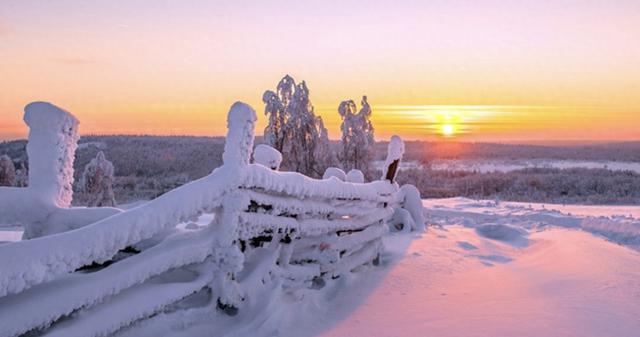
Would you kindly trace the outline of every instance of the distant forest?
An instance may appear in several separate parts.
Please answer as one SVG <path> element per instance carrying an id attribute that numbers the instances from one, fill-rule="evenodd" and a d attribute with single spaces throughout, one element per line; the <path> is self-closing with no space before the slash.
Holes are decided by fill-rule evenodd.
<path id="1" fill-rule="evenodd" d="M 439 171 L 423 168 L 400 171 L 398 178 L 400 183 L 411 183 L 417 186 L 424 197 L 448 197 L 459 196 L 535 202 L 640 204 L 640 175 L 630 172 L 595 169 L 528 169 L 503 173 L 497 172 L 491 173 Z M 113 164 L 116 176 L 114 189 L 118 203 L 154 198 L 186 182 L 203 177 L 222 164 L 224 137 L 154 136 L 84 136 L 80 140 L 75 163 L 76 182 L 85 165 L 101 150 Z M 476 159 L 491 160 L 519 159 L 594 160 L 640 162 L 640 142 L 570 146 L 549 146 L 481 143 L 432 142 L 408 141 L 404 160 L 428 163 L 435 159 Z M 18 168 L 27 163 L 26 140 L 0 142 L 0 155 L 7 154 Z M 386 142 L 377 142 L 375 149 L 375 160 L 383 160 L 386 153 Z M 336 152 L 339 143 L 333 142 Z M 75 202 L 82 204 L 82 199 L 78 198 Z"/>

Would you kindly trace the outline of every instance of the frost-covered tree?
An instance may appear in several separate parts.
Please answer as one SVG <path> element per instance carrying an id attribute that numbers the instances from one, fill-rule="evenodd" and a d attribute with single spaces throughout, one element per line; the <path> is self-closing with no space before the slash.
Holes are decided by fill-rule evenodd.
<path id="1" fill-rule="evenodd" d="M 328 135 L 328 131 L 324 125 L 322 117 L 318 116 L 317 119 L 317 125 L 319 132 L 319 137 L 315 151 L 315 157 L 317 160 L 315 172 L 316 172 L 318 176 L 322 173 L 329 167 L 335 166 L 337 163 L 337 159 L 333 150 L 331 146 L 331 143 Z"/>
<path id="2" fill-rule="evenodd" d="M 0 158 L 0 186 L 16 186 L 16 176 L 15 167 L 10 157 L 6 155 L 2 155 Z"/>
<path id="3" fill-rule="evenodd" d="M 104 154 L 101 150 L 95 158 L 90 161 L 85 167 L 81 180 L 82 191 L 87 195 L 88 201 L 88 206 L 98 207 L 107 206 L 115 206 L 115 200 L 112 187 L 114 179 L 114 168 L 112 163 L 106 159 Z"/>
<path id="4" fill-rule="evenodd" d="M 330 155 L 330 145 L 327 131 L 320 117 L 315 115 L 314 108 L 310 101 L 308 87 L 304 81 L 297 84 L 291 76 L 287 75 L 278 83 L 277 92 L 266 91 L 262 98 L 265 104 L 265 113 L 270 120 L 265 130 L 265 139 L 267 143 L 283 154 L 283 168 L 289 170 L 300 172 L 307 175 L 320 176 L 326 167 L 331 164 Z"/>
<path id="5" fill-rule="evenodd" d="M 345 170 L 357 169 L 362 171 L 369 176 L 371 172 L 370 164 L 373 157 L 374 135 L 374 129 L 370 120 L 371 113 L 371 109 L 366 96 L 362 97 L 360 112 L 356 112 L 357 107 L 353 100 L 342 101 L 339 106 L 338 111 L 342 119 L 341 129 L 342 135 L 342 150 L 339 156 L 342 165 Z"/>
<path id="6" fill-rule="evenodd" d="M 282 153 L 286 136 L 285 133 L 285 127 L 288 117 L 288 107 L 294 92 L 295 82 L 291 76 L 287 75 L 278 83 L 276 93 L 268 89 L 263 95 L 263 101 L 265 104 L 265 113 L 269 119 L 268 125 L 265 127 L 264 136 L 267 143 L 277 150 Z"/>
<path id="7" fill-rule="evenodd" d="M 16 172 L 16 187 L 27 187 L 28 185 L 28 170 L 25 166 L 24 162 L 20 162 L 20 167 Z"/>

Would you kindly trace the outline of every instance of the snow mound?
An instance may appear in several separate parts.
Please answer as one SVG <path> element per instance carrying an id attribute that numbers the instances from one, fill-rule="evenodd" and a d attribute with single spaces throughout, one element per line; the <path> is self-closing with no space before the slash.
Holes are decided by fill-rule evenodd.
<path id="1" fill-rule="evenodd" d="M 268 145 L 264 144 L 260 144 L 255 147 L 253 155 L 254 161 L 255 163 L 263 165 L 270 168 L 274 170 L 278 170 L 282 161 L 282 155 L 279 151 L 272 147 Z"/>
<path id="2" fill-rule="evenodd" d="M 345 172 L 342 169 L 333 167 L 330 167 L 325 170 L 322 179 L 328 179 L 332 177 L 336 177 L 338 179 L 342 181 L 346 181 L 347 180 L 347 176 Z"/>
<path id="3" fill-rule="evenodd" d="M 510 244 L 514 246 L 523 247 L 528 245 L 527 231 L 523 229 L 504 224 L 487 223 L 476 227 L 476 232 L 481 236 L 490 239 Z"/>
<path id="4" fill-rule="evenodd" d="M 353 169 L 347 173 L 347 182 L 356 183 L 364 183 L 365 181 L 364 175 L 361 170 Z"/>

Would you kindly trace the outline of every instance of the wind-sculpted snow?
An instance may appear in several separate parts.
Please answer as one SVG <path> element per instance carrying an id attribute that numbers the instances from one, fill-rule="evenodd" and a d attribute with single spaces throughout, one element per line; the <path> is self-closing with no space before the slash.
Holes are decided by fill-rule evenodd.
<path id="1" fill-rule="evenodd" d="M 476 228 L 477 233 L 482 236 L 491 239 L 504 242 L 515 246 L 522 247 L 528 245 L 528 240 L 526 237 L 528 233 L 524 229 L 518 228 L 504 224 L 500 224 L 486 223 L 488 224 L 483 224 L 477 227 Z"/>

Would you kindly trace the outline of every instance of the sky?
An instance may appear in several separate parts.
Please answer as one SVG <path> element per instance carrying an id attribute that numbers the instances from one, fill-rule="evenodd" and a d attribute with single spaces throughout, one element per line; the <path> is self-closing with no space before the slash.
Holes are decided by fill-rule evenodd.
<path id="1" fill-rule="evenodd" d="M 568 140 L 640 140 L 640 1 L 561 1 L 456 1 L 312 1 L 153 1 L 127 0 L 61 1 L 1 0 L 0 11 L 0 139 L 25 138 L 28 131 L 22 122 L 23 106 L 32 101 L 50 101 L 79 117 L 81 134 L 150 134 L 225 135 L 227 109 L 238 99 L 252 105 L 259 114 L 258 133 L 262 132 L 266 120 L 261 96 L 266 89 L 273 89 L 285 73 L 307 82 L 316 112 L 323 117 L 332 138 L 338 138 L 340 118 L 336 110 L 341 100 L 352 99 L 358 103 L 365 93 L 373 109 L 373 121 L 378 140 L 396 133 L 408 139 L 517 142 Z"/>

